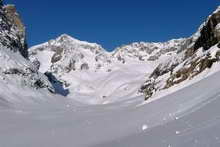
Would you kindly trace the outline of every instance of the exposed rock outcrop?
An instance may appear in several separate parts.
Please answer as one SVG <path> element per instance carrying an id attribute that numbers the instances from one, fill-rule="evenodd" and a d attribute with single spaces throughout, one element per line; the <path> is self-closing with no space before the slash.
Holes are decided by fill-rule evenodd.
<path id="1" fill-rule="evenodd" d="M 51 91 L 55 91 L 54 90 L 51 84 L 48 80 L 46 76 L 38 72 L 40 64 L 36 59 L 32 64 L 28 59 L 28 50 L 27 46 L 26 39 L 25 27 L 14 5 L 3 5 L 3 1 L 0 0 L 0 78 L 3 82 L 7 83 L 16 84 L 14 85 L 24 86 L 36 89 L 43 88 L 47 89 Z"/>
<path id="2" fill-rule="evenodd" d="M 200 32 L 201 35 L 200 36 L 196 42 L 194 47 L 194 51 L 195 51 L 201 47 L 203 47 L 204 50 L 208 50 L 211 47 L 216 44 L 220 41 L 220 24 L 219 26 L 220 20 L 220 10 L 217 9 L 208 19 L 204 26 L 203 27 Z"/>
<path id="3" fill-rule="evenodd" d="M 207 69 L 211 68 L 213 64 L 219 61 L 220 49 L 218 49 L 220 40 L 220 6 L 213 14 L 209 16 L 206 22 L 204 23 L 199 31 L 185 41 L 185 44 L 181 46 L 181 49 L 175 57 L 171 57 L 167 60 L 159 64 L 150 76 L 149 78 L 154 80 L 147 80 L 143 86 L 142 86 L 140 91 L 144 93 L 147 99 L 151 97 L 156 91 L 161 91 L 161 90 L 169 88 L 182 82 L 195 77 Z"/>
<path id="4" fill-rule="evenodd" d="M 178 70 L 173 74 L 171 74 L 171 75 L 166 82 L 165 89 L 172 87 L 172 86 L 180 83 L 188 79 L 191 79 L 201 73 L 208 68 L 211 68 L 214 63 L 218 61 L 219 61 L 219 57 L 217 53 L 213 59 L 210 55 L 205 55 L 204 57 L 200 57 L 193 60 L 188 63 L 189 62 L 185 62 L 184 67 Z"/>
<path id="5" fill-rule="evenodd" d="M 18 51 L 24 58 L 28 58 L 28 50 L 26 40 L 25 32 L 25 28 L 22 22 L 20 17 L 16 11 L 16 9 L 14 5 L 9 5 L 3 6 L 5 5 L 1 4 L 0 9 L 0 18 L 1 16 L 0 23 L 0 45 L 1 45 L 10 49 L 16 52 Z M 2 1 L 1 2 L 2 4 Z"/>
<path id="6" fill-rule="evenodd" d="M 113 56 L 123 63 L 126 63 L 126 60 L 131 60 L 129 59 L 145 62 L 151 61 L 152 62 L 156 62 L 165 56 L 171 56 L 182 50 L 182 47 L 185 46 L 186 43 L 188 43 L 186 38 L 182 38 L 180 39 L 175 39 L 165 42 L 150 42 L 152 43 L 144 42 L 138 42 L 116 48 L 115 52 L 113 52 Z"/>
<path id="7" fill-rule="evenodd" d="M 150 79 L 148 80 L 143 84 L 145 85 L 142 85 L 139 91 L 140 93 L 144 93 L 145 99 L 146 100 L 147 100 L 151 97 L 152 97 L 153 94 L 157 91 L 156 84 L 154 79 Z"/>

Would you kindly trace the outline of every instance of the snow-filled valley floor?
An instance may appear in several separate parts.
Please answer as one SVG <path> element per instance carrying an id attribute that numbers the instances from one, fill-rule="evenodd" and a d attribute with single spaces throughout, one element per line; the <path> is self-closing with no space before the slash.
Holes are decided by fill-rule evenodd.
<path id="1" fill-rule="evenodd" d="M 58 147 L 62 146 L 69 147 L 146 147 L 175 147 L 196 146 L 194 147 L 220 146 L 220 113 L 219 109 L 220 103 L 220 72 L 218 72 L 200 81 L 164 97 L 143 105 L 143 97 L 138 97 L 131 99 L 126 99 L 122 101 L 104 105 L 92 105 L 82 104 L 72 99 L 56 96 L 52 97 L 43 91 L 36 94 L 36 97 L 31 97 L 32 93 L 27 92 L 27 96 L 19 95 L 19 91 L 15 91 L 15 87 L 6 87 L 3 94 L 0 98 L 0 147 Z M 11 99 L 12 95 L 7 96 L 7 88 L 12 89 L 17 94 Z"/>
<path id="2" fill-rule="evenodd" d="M 109 73 L 104 71 L 97 72 L 89 71 L 77 71 L 63 76 L 64 80 L 73 82 L 69 88 L 70 93 L 66 96 L 69 98 L 80 102 L 88 104 L 106 104 L 133 98 L 138 96 L 138 91 L 140 87 L 143 83 L 143 79 L 149 75 L 153 70 L 153 66 L 148 63 L 140 62 L 135 62 L 133 61 L 128 64 L 123 65 L 117 64 L 110 68 L 114 70 Z"/>

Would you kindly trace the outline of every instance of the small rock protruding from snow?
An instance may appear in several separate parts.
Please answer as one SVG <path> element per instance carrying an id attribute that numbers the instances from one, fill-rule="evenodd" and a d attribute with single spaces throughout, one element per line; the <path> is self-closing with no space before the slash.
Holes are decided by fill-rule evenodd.
<path id="1" fill-rule="evenodd" d="M 143 132 L 144 131 L 148 129 L 148 125 L 144 124 L 142 127 Z"/>
<path id="2" fill-rule="evenodd" d="M 179 120 L 179 117 L 176 116 L 175 119 L 178 120 Z"/>
<path id="3" fill-rule="evenodd" d="M 180 131 L 176 131 L 175 133 L 176 135 L 180 134 Z"/>

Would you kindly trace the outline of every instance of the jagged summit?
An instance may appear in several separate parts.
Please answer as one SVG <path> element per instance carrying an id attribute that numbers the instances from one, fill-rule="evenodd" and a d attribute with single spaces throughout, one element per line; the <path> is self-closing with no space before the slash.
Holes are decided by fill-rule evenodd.
<path id="1" fill-rule="evenodd" d="M 186 43 L 187 43 L 187 39 L 183 38 L 179 39 L 175 39 L 165 42 L 149 42 L 151 43 L 145 42 L 137 42 L 117 48 L 113 54 L 116 58 L 120 59 L 125 62 L 127 61 L 125 60 L 133 59 L 141 61 L 153 61 L 157 62 L 158 61 L 163 59 L 161 58 L 165 58 L 174 54 L 183 48 Z"/>
<path id="2" fill-rule="evenodd" d="M 102 46 L 95 43 L 90 43 L 86 41 L 82 41 L 75 38 L 67 34 L 63 34 L 59 36 L 55 39 L 53 39 L 49 41 L 42 44 L 31 47 L 30 50 L 33 50 L 47 45 L 50 46 L 65 46 L 67 47 L 63 49 L 70 49 L 66 46 L 68 45 L 72 46 L 72 50 L 73 49 L 77 48 L 77 46 L 80 46 L 85 49 L 86 49 L 90 47 L 92 48 L 96 48 L 101 50 L 105 50 L 101 47 Z M 45 49 L 47 49 L 46 47 Z"/>
<path id="3" fill-rule="evenodd" d="M 61 35 L 55 39 L 57 42 L 63 43 L 68 42 L 82 44 L 83 43 L 87 43 L 89 42 L 81 41 L 67 34 L 63 34 Z"/>
<path id="4" fill-rule="evenodd" d="M 49 71 L 59 73 L 64 73 L 72 71 L 76 71 L 81 70 L 86 68 L 87 70 L 90 69 L 95 70 L 99 68 L 100 68 L 106 64 L 109 57 L 108 53 L 99 45 L 95 43 L 89 43 L 85 41 L 81 41 L 74 38 L 66 34 L 63 34 L 55 39 L 45 43 L 33 47 L 29 49 L 30 57 L 32 61 L 36 59 L 37 59 L 41 62 L 40 70 L 40 71 L 44 72 Z M 48 62 L 43 62 L 42 61 L 46 61 Z"/>
<path id="5" fill-rule="evenodd" d="M 60 38 L 63 38 L 71 40 L 75 40 L 80 41 L 76 39 L 75 39 L 69 35 L 67 34 L 62 34 L 58 37 Z"/>
<path id="6" fill-rule="evenodd" d="M 56 41 L 61 42 L 68 41 L 74 43 L 83 44 L 87 44 L 101 46 L 95 43 L 90 43 L 86 41 L 82 41 L 71 36 L 67 34 L 63 34 L 61 35 L 55 39 Z"/>

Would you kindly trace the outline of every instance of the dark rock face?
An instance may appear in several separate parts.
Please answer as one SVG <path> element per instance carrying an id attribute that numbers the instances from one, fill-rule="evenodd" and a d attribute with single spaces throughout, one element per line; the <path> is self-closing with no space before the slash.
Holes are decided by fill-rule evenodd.
<path id="1" fill-rule="evenodd" d="M 81 66 L 81 70 L 89 70 L 89 66 L 88 63 L 83 63 Z"/>
<path id="2" fill-rule="evenodd" d="M 146 81 L 144 85 L 143 84 L 139 91 L 140 93 L 144 93 L 145 97 L 145 100 L 148 100 L 157 90 L 158 89 L 154 86 L 156 85 L 154 80 L 150 79 L 147 81 Z"/>
<path id="3" fill-rule="evenodd" d="M 186 61 L 185 67 L 184 67 L 177 71 L 173 74 L 168 79 L 164 88 L 165 89 L 169 88 L 184 81 L 188 79 L 191 79 L 201 73 L 205 70 L 209 68 L 211 68 L 214 63 L 219 61 L 218 51 L 215 58 L 210 58 L 212 57 L 208 55 L 202 58 L 197 58 L 194 60 L 188 63 Z"/>
<path id="4" fill-rule="evenodd" d="M 23 75 L 26 73 L 24 72 L 20 69 L 15 68 L 11 68 L 3 72 L 5 74 L 10 74 Z"/>
<path id="5" fill-rule="evenodd" d="M 67 67 L 65 67 L 66 72 L 69 73 L 71 71 L 75 71 L 76 67 L 75 69 L 75 65 L 76 61 L 74 60 L 70 60 L 70 61 Z"/>
<path id="6" fill-rule="evenodd" d="M 211 47 L 216 44 L 220 41 L 220 32 L 217 30 L 216 29 L 217 24 L 219 24 L 220 22 L 220 11 L 219 11 L 215 13 L 209 18 L 209 20 L 208 21 L 202 29 L 200 33 L 201 33 L 201 35 L 198 39 L 196 43 L 195 42 L 194 50 L 195 52 L 198 48 L 203 47 L 205 51 L 206 50 L 207 50 Z"/>
<path id="7" fill-rule="evenodd" d="M 220 42 L 218 45 L 218 48 L 220 48 Z"/>
<path id="8" fill-rule="evenodd" d="M 193 37 L 188 37 L 190 38 L 186 38 L 184 42 L 180 43 L 179 47 L 181 48 L 177 51 L 177 54 L 181 53 L 185 51 L 185 57 L 182 59 L 179 60 L 179 59 L 175 61 L 170 60 L 170 62 L 166 63 L 167 64 L 163 63 L 162 63 L 157 66 L 152 73 L 151 72 L 150 78 L 154 78 L 154 79 L 158 78 L 158 77 L 170 72 L 172 73 L 173 71 L 176 67 L 177 66 L 182 62 L 184 61 L 184 58 L 186 59 L 192 55 L 194 53 L 192 53 L 190 48 L 188 47 L 191 46 L 194 42 L 192 38 Z M 174 50 L 172 47 L 171 49 L 167 49 L 166 52 L 168 52 Z"/>
<path id="9" fill-rule="evenodd" d="M 36 59 L 32 62 L 32 63 L 34 67 L 33 68 L 34 71 L 37 72 L 39 71 L 41 63 Z"/>
<path id="10" fill-rule="evenodd" d="M 1 45 L 10 49 L 15 52 L 20 52 L 20 53 L 23 57 L 28 58 L 28 53 L 26 40 L 25 33 L 25 28 L 18 14 L 14 5 L 9 5 L 3 6 L 3 4 L 2 0 L 0 2 L 0 45 Z"/>
<path id="11" fill-rule="evenodd" d="M 63 56 L 62 57 L 64 49 L 60 47 L 58 47 L 52 46 L 51 49 L 55 52 L 51 60 L 51 63 L 55 63 L 61 60 Z"/>
<path id="12" fill-rule="evenodd" d="M 176 63 L 172 63 L 174 64 L 170 64 L 166 66 L 161 66 L 164 64 L 160 64 L 153 72 L 150 76 L 150 78 L 154 78 L 154 79 L 158 78 L 158 77 L 170 72 L 172 72 L 174 68 L 179 64 Z"/>
<path id="13" fill-rule="evenodd" d="M 20 86 L 24 86 L 36 89 L 42 88 L 47 89 L 52 92 L 54 92 L 55 91 L 53 87 L 45 75 L 44 75 L 38 71 L 40 66 L 40 62 L 36 60 L 32 64 L 28 59 L 28 52 L 25 34 L 25 27 L 22 22 L 18 14 L 14 5 L 3 5 L 3 0 L 0 0 L 0 51 L 1 57 L 0 62 L 2 62 L 6 60 L 6 65 L 2 64 L 0 68 L 0 76 L 2 80 L 9 81 L 13 82 L 12 81 Z"/>
<path id="14" fill-rule="evenodd" d="M 54 89 L 48 80 L 49 79 L 46 79 L 44 75 L 40 73 L 36 73 L 36 72 L 29 68 L 28 68 L 24 70 L 25 69 L 15 68 L 10 68 L 6 70 L 2 73 L 7 77 L 11 78 L 13 77 L 22 78 L 22 83 L 26 86 L 33 87 L 31 88 L 38 89 L 43 88 L 47 89 L 51 92 L 55 93 Z"/>

